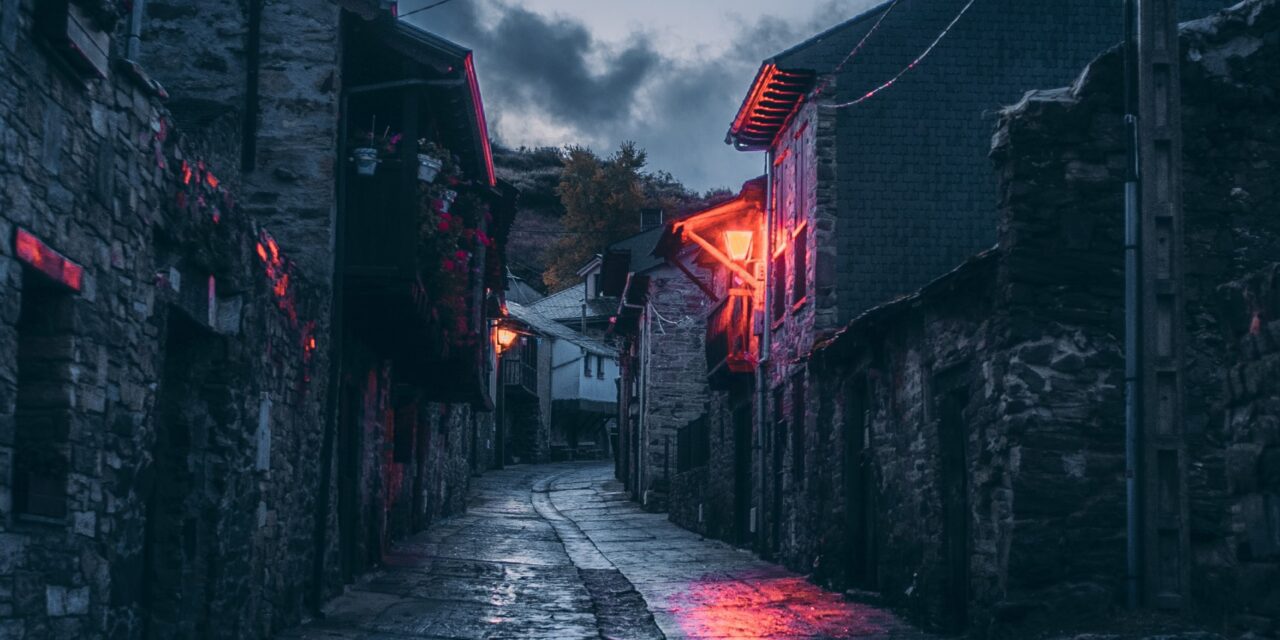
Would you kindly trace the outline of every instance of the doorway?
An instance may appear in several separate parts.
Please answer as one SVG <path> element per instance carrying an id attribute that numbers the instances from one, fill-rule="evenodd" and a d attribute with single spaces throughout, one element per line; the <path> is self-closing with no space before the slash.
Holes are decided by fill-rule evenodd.
<path id="1" fill-rule="evenodd" d="M 876 493 L 872 475 L 872 462 L 870 454 L 870 433 L 868 415 L 868 389 L 865 377 L 857 375 L 846 386 L 845 417 L 843 422 L 844 460 L 844 498 L 846 507 L 847 573 L 851 586 L 866 590 L 878 590 L 878 553 L 875 527 Z"/>
<path id="2" fill-rule="evenodd" d="M 218 498 L 208 490 L 220 484 L 209 475 L 210 446 L 218 426 L 212 416 L 234 414 L 215 400 L 218 388 L 229 384 L 217 372 L 230 370 L 221 356 L 221 340 L 175 309 L 170 311 L 167 325 L 162 373 L 157 400 L 158 417 L 152 451 L 152 464 L 146 498 L 146 516 L 143 545 L 143 579 L 142 602 L 146 612 L 143 639 L 196 637 L 210 629 L 217 592 L 214 582 L 218 547 Z"/>
<path id="3" fill-rule="evenodd" d="M 939 401 L 939 447 L 940 495 L 943 519 L 942 526 L 942 544 L 944 587 L 941 622 L 948 632 L 961 632 L 967 627 L 969 591 L 969 502 L 968 498 L 967 431 L 963 413 L 969 397 L 967 385 L 949 388 Z"/>
<path id="4" fill-rule="evenodd" d="M 734 539 L 739 546 L 749 544 L 751 540 L 751 511 L 753 482 L 752 473 L 752 411 L 749 403 L 745 403 L 733 408 L 732 413 L 734 448 Z"/>

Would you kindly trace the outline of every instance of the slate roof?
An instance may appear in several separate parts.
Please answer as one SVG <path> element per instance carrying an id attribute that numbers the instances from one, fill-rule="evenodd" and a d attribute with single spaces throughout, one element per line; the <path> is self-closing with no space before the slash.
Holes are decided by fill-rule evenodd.
<path id="1" fill-rule="evenodd" d="M 523 305 L 528 305 L 544 298 L 542 294 L 533 288 L 520 278 L 508 273 L 506 284 L 505 298 L 509 303 L 514 302 Z"/>
<path id="2" fill-rule="evenodd" d="M 665 225 L 661 225 L 652 229 L 637 234 L 614 243 L 608 247 L 608 251 L 630 251 L 630 273 L 642 273 L 665 263 L 662 259 L 653 255 L 658 239 L 662 236 Z"/>
<path id="3" fill-rule="evenodd" d="M 1072 0 L 1068 2 L 1031 2 L 1012 0 L 978 1 L 924 62 L 905 74 L 896 84 L 866 102 L 836 111 L 836 279 L 840 322 L 846 322 L 869 308 L 915 290 L 996 242 L 997 180 L 988 158 L 996 113 L 1005 105 L 1015 103 L 1028 91 L 1069 85 L 1093 58 L 1122 40 L 1123 16 L 1118 0 Z M 900 1 L 817 101 L 845 102 L 862 96 L 903 70 L 943 31 L 968 0 Z M 888 7 L 883 4 L 764 61 L 783 70 L 831 74 Z M 1179 5 L 1182 19 L 1202 16 L 1232 4 L 1231 0 L 1184 0 Z M 744 104 L 758 92 L 751 86 Z"/>
<path id="4" fill-rule="evenodd" d="M 550 295 L 533 303 L 530 308 L 547 317 L 560 322 L 570 322 L 582 319 L 582 306 L 585 295 L 585 282 Z M 588 301 L 586 315 L 587 320 L 606 318 L 610 316 L 614 310 L 613 305 L 603 299 L 593 299 Z"/>
<path id="5" fill-rule="evenodd" d="M 618 358 L 618 351 L 601 341 L 591 338 L 568 327 L 546 316 L 534 309 L 515 302 L 507 301 L 507 312 L 514 318 L 538 333 L 572 343 L 594 354 L 612 358 Z"/>

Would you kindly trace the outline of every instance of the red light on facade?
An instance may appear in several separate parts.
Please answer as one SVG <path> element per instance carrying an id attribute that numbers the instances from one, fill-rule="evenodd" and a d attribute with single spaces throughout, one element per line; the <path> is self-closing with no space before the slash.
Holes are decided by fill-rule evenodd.
<path id="1" fill-rule="evenodd" d="M 267 242 L 267 246 L 270 252 L 272 262 L 279 262 L 279 247 L 274 238 L 268 236 Z"/>
<path id="2" fill-rule="evenodd" d="M 266 262 L 268 259 L 267 251 L 261 242 L 256 244 L 256 250 L 257 254 L 262 261 Z"/>
<path id="3" fill-rule="evenodd" d="M 753 237 L 753 231 L 735 230 L 724 231 L 724 237 L 728 255 L 732 260 L 741 262 L 746 260 L 750 253 Z"/>
<path id="4" fill-rule="evenodd" d="M 496 185 L 496 177 L 487 127 L 487 123 L 477 78 L 472 54 L 468 53 L 464 60 L 464 69 L 471 95 L 481 142 L 486 172 L 486 180 L 490 187 Z"/>
<path id="5" fill-rule="evenodd" d="M 193 171 L 189 164 L 185 161 L 183 161 L 181 167 L 182 180 L 184 185 L 189 185 L 193 176 Z"/>
<path id="6" fill-rule="evenodd" d="M 317 341 L 316 341 L 315 337 L 310 337 L 308 341 L 307 348 L 308 350 L 312 350 L 316 349 L 317 345 Z"/>
<path id="7" fill-rule="evenodd" d="M 218 188 L 220 181 L 210 172 L 206 172 L 205 176 L 205 180 L 209 187 L 214 189 Z"/>
<path id="8" fill-rule="evenodd" d="M 24 229 L 18 228 L 15 238 L 15 253 L 20 260 L 54 280 L 75 291 L 80 291 L 82 285 L 83 273 L 82 267 L 68 259 Z"/>
<path id="9" fill-rule="evenodd" d="M 288 288 L 289 276 L 288 273 L 281 275 L 274 285 L 273 290 L 277 297 L 283 297 L 286 295 Z"/>

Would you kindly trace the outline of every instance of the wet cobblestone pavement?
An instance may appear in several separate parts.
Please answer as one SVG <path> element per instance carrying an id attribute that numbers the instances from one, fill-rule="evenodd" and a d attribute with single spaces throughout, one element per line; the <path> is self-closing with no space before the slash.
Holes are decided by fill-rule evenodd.
<path id="1" fill-rule="evenodd" d="M 612 467 L 602 462 L 514 467 L 480 477 L 467 514 L 442 521 L 423 533 L 395 546 L 385 569 L 366 576 L 327 606 L 325 618 L 277 636 L 289 640 L 371 640 L 519 638 L 544 639 L 608 638 L 644 640 L 651 638 L 874 638 L 920 640 L 932 637 L 915 630 L 885 610 L 850 602 L 806 582 L 803 578 L 728 545 L 700 537 L 668 522 L 664 514 L 648 514 L 628 500 L 612 477 Z"/>

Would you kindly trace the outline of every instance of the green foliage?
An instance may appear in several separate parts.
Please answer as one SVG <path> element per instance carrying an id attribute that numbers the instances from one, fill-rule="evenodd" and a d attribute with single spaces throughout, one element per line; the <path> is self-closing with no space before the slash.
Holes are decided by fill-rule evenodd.
<path id="1" fill-rule="evenodd" d="M 645 175 L 641 173 L 646 161 L 646 153 L 631 142 L 624 142 L 614 154 L 602 159 L 585 147 L 571 147 L 564 161 L 564 168 L 557 191 L 565 210 L 562 222 L 566 235 L 552 245 L 548 254 L 547 268 L 543 278 L 551 291 L 559 290 L 577 283 L 575 271 L 610 244 L 639 232 L 640 211 L 652 202 L 644 190 Z"/>

